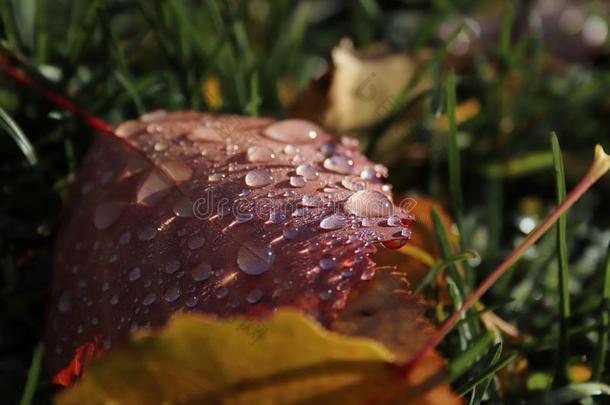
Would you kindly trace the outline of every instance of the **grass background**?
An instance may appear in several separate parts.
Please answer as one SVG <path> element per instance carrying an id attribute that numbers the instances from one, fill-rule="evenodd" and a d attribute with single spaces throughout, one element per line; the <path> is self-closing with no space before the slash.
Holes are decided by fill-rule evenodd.
<path id="1" fill-rule="evenodd" d="M 593 48 L 578 41 L 583 32 L 557 33 L 566 2 L 547 2 L 547 9 L 532 2 L 322 0 L 294 1 L 82 0 L 5 0 L 0 3 L 0 52 L 16 56 L 28 69 L 29 74 L 103 120 L 115 123 L 156 108 L 286 116 L 279 82 L 287 82 L 299 91 L 329 65 L 331 49 L 346 35 L 362 48 L 384 40 L 398 51 L 415 52 L 429 47 L 439 55 L 426 68 L 433 85 L 414 102 L 412 96 L 394 106 L 397 113 L 375 127 L 358 132 L 368 155 L 390 167 L 390 179 L 398 193 L 417 192 L 444 202 L 460 225 L 462 249 L 475 249 L 482 258 L 481 263 L 465 263 L 465 278 L 448 268 L 449 284 L 454 306 L 524 237 L 525 225 L 539 221 L 555 204 L 562 185 L 558 155 L 551 148 L 551 131 L 555 131 L 561 144 L 568 188 L 585 172 L 595 143 L 609 147 L 610 63 L 608 41 Z M 593 393 L 610 392 L 604 367 L 608 324 L 607 303 L 604 292 L 607 245 L 610 239 L 609 178 L 604 179 L 570 211 L 559 244 L 556 231 L 550 232 L 485 296 L 485 304 L 531 337 L 518 343 L 482 332 L 477 311 L 472 311 L 440 347 L 449 362 L 454 387 L 470 402 L 511 403 L 544 398 L 553 404 L 573 400 L 604 402 L 604 397 L 589 398 Z M 54 390 L 44 372 L 38 377 L 36 357 L 51 274 L 52 240 L 63 198 L 86 149 L 96 134 L 85 125 L 0 73 L 0 180 L 2 196 L 0 200 L 0 397 L 3 403 L 49 403 Z M 445 72 L 455 68 L 456 103 L 473 97 L 480 101 L 480 114 L 446 134 L 433 125 L 436 115 L 454 110 L 453 87 Z M 442 33 L 462 22 L 468 35 L 475 33 L 477 24 L 482 30 L 466 57 L 446 52 Z M 416 122 L 399 137 L 398 153 L 387 154 L 380 148 L 388 125 L 416 107 L 423 111 Z M 607 20 L 604 2 L 567 2 L 583 13 L 586 22 Z M 210 107 L 202 85 L 212 78 L 218 81 L 223 105 Z M 22 131 L 21 152 L 13 120 Z M 408 152 L 416 147 L 426 153 L 415 158 Z M 437 226 L 439 242 L 447 231 Z M 590 373 L 590 385 L 578 384 Z M 496 374 L 499 368 L 510 369 L 512 373 Z M 427 286 L 425 293 L 431 295 L 435 287 Z"/>

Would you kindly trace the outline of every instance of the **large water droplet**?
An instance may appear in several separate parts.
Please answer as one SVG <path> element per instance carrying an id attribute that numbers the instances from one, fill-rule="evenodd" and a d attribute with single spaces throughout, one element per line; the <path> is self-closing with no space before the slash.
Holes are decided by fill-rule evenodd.
<path id="1" fill-rule="evenodd" d="M 253 170 L 248 172 L 245 178 L 245 182 L 248 186 L 253 187 L 263 187 L 272 183 L 273 182 L 273 178 L 267 170 L 262 169 Z"/>
<path id="2" fill-rule="evenodd" d="M 171 185 L 166 179 L 165 176 L 156 170 L 155 170 L 148 175 L 148 177 L 139 185 L 137 192 L 136 201 L 141 204 L 150 205 L 154 205 L 164 197 L 170 189 Z"/>
<path id="3" fill-rule="evenodd" d="M 256 275 L 264 273 L 270 268 L 274 258 L 273 252 L 270 246 L 262 243 L 249 243 L 240 247 L 238 252 L 237 261 L 238 266 L 245 274 Z"/>
<path id="4" fill-rule="evenodd" d="M 248 148 L 247 153 L 247 159 L 251 162 L 267 162 L 273 160 L 275 157 L 275 153 L 269 148 L 265 146 L 259 145 L 255 145 Z"/>
<path id="5" fill-rule="evenodd" d="M 316 167 L 310 164 L 300 164 L 296 169 L 296 174 L 302 176 L 306 179 L 308 180 L 312 180 L 318 178 L 319 174 L 319 173 Z"/>
<path id="6" fill-rule="evenodd" d="M 162 164 L 162 168 L 166 174 L 176 182 L 181 182 L 189 180 L 193 174 L 193 170 L 190 166 L 183 162 L 179 161 L 173 161 L 171 162 L 166 162 Z"/>
<path id="7" fill-rule="evenodd" d="M 352 214 L 362 217 L 381 217 L 391 215 L 393 211 L 393 204 L 387 196 L 377 191 L 367 190 L 361 190 L 349 197 L 345 204 L 345 208 Z"/>
<path id="8" fill-rule="evenodd" d="M 189 137 L 193 140 L 207 142 L 224 143 L 225 137 L 221 131 L 215 128 L 203 126 L 201 126 L 194 129 L 191 133 Z"/>
<path id="9" fill-rule="evenodd" d="M 129 120 L 120 124 L 114 131 L 117 136 L 121 138 L 127 138 L 132 136 L 144 129 L 144 125 L 140 121 L 134 120 Z"/>
<path id="10" fill-rule="evenodd" d="M 300 229 L 299 228 L 295 226 L 290 225 L 283 229 L 283 236 L 287 239 L 294 239 L 298 237 L 300 233 Z"/>
<path id="11" fill-rule="evenodd" d="M 275 122 L 263 130 L 264 135 L 272 139 L 285 143 L 295 143 L 297 144 L 310 142 L 317 138 L 321 130 L 318 126 L 308 121 L 299 119 L 289 119 Z"/>
<path id="12" fill-rule="evenodd" d="M 344 156 L 335 155 L 324 160 L 323 166 L 328 170 L 339 173 L 344 174 L 350 174 L 353 170 L 354 166 L 354 162 L 350 159 Z"/>
<path id="13" fill-rule="evenodd" d="M 296 187 L 298 188 L 303 187 L 306 185 L 306 181 L 304 177 L 299 175 L 295 175 L 297 176 L 291 176 L 290 179 L 290 184 L 292 187 Z"/>
<path id="14" fill-rule="evenodd" d="M 397 215 L 393 215 L 389 217 L 388 216 L 387 222 L 388 226 L 398 226 L 402 224 L 401 221 L 400 217 L 396 216 Z"/>
<path id="15" fill-rule="evenodd" d="M 105 203 L 101 204 L 95 209 L 94 216 L 94 223 L 97 229 L 106 229 L 112 225 L 119 218 L 126 206 L 126 204 L 122 202 L 112 202 L 110 203 Z"/>
<path id="16" fill-rule="evenodd" d="M 138 237 L 141 241 L 145 241 L 152 240 L 157 234 L 157 230 L 155 227 L 151 226 L 145 226 L 139 230 L 138 233 Z"/>
<path id="17" fill-rule="evenodd" d="M 320 222 L 320 227 L 323 229 L 331 230 L 344 228 L 347 223 L 347 219 L 343 216 L 334 214 L 326 217 Z"/>
<path id="18" fill-rule="evenodd" d="M 180 261 L 179 261 L 175 259 L 171 259 L 165 266 L 165 272 L 169 274 L 172 274 L 179 270 L 179 269 L 181 265 Z"/>
<path id="19" fill-rule="evenodd" d="M 361 179 L 357 177 L 347 177 L 347 176 L 342 179 L 341 184 L 347 189 L 353 191 L 358 191 L 363 190 L 367 187 L 366 186 L 365 182 Z"/>

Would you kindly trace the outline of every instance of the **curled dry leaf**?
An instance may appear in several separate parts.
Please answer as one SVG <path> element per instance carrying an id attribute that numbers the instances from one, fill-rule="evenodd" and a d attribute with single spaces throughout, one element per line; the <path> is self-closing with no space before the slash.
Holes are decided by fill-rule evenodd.
<path id="1" fill-rule="evenodd" d="M 430 56 L 427 51 L 412 55 L 391 52 L 388 47 L 381 45 L 365 50 L 356 50 L 350 40 L 344 39 L 332 52 L 333 70 L 312 83 L 311 87 L 294 103 L 291 115 L 311 119 L 322 124 L 324 127 L 343 132 L 371 126 L 385 118 L 395 105 L 400 93 L 409 83 L 419 65 Z M 415 94 L 429 86 L 429 80 L 423 77 L 411 91 Z"/>
<path id="2" fill-rule="evenodd" d="M 46 335 L 47 365 L 58 383 L 69 384 L 80 374 L 85 361 L 127 340 L 131 333 L 141 328 L 156 328 L 165 324 L 171 314 L 178 311 L 202 312 L 219 318 L 239 314 L 262 315 L 284 305 L 304 310 L 327 326 L 344 306 L 351 287 L 373 277 L 374 265 L 370 257 L 376 250 L 374 242 L 385 242 L 398 248 L 410 235 L 411 214 L 393 205 L 387 188 L 381 183 L 386 169 L 371 163 L 357 151 L 357 144 L 352 138 L 334 138 L 310 122 L 299 120 L 274 121 L 266 118 L 246 118 L 238 116 L 213 116 L 191 112 L 175 113 L 156 112 L 117 126 L 114 137 L 99 137 L 86 158 L 70 195 L 62 228 L 57 238 L 54 281 Z"/>
<path id="3" fill-rule="evenodd" d="M 206 317 L 183 314 L 176 315 L 164 330 L 154 334 L 138 333 L 133 340 L 91 366 L 84 378 L 72 388 L 59 394 L 57 403 L 63 405 L 90 403 L 137 404 L 161 403 L 266 404 L 322 403 L 354 404 L 359 403 L 452 404 L 460 402 L 446 385 L 438 385 L 440 365 L 439 358 L 431 358 L 407 375 L 403 375 L 392 354 L 377 342 L 367 339 L 342 336 L 325 330 L 317 323 L 307 317 L 292 311 L 280 310 L 271 317 L 262 320 L 240 317 L 221 321 Z"/>

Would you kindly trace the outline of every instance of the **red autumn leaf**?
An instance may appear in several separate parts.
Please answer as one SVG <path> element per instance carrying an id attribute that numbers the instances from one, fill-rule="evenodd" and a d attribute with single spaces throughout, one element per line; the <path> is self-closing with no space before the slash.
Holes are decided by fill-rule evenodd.
<path id="1" fill-rule="evenodd" d="M 369 256 L 375 252 L 374 242 L 384 242 L 397 248 L 410 236 L 410 214 L 393 205 L 381 181 L 386 169 L 369 161 L 358 152 L 355 139 L 333 137 L 308 121 L 206 115 L 193 112 L 174 113 L 156 112 L 118 126 L 113 136 L 100 136 L 87 155 L 67 203 L 64 221 L 57 240 L 52 298 L 46 335 L 47 365 L 58 383 L 69 384 L 81 373 L 83 362 L 125 341 L 138 328 L 161 327 L 175 311 L 195 311 L 222 317 L 238 314 L 262 315 L 278 307 L 289 306 L 304 310 L 328 326 L 345 304 L 350 288 L 373 277 L 374 265 Z"/>

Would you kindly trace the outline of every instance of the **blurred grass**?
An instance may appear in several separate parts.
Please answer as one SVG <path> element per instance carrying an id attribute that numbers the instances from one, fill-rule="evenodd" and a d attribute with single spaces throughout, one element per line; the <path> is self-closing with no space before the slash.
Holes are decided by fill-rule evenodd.
<path id="1" fill-rule="evenodd" d="M 387 165 L 397 194 L 416 191 L 436 198 L 453 210 L 462 238 L 459 250 L 474 249 L 483 258 L 480 265 L 461 263 L 465 254 L 455 254 L 446 237 L 454 232 L 435 221 L 444 259 L 434 269 L 446 268 L 452 301 L 437 306 L 439 317 L 451 310 L 486 273 L 557 203 L 557 187 L 549 138 L 551 131 L 560 133 L 567 189 L 585 171 L 595 142 L 609 147 L 610 63 L 608 41 L 592 49 L 572 43 L 582 32 L 557 38 L 534 2 L 416 1 L 263 0 L 243 1 L 114 0 L 78 1 L 6 0 L 0 3 L 0 53 L 9 50 L 28 66 L 28 73 L 107 122 L 115 123 L 156 108 L 175 110 L 190 109 L 282 117 L 287 114 L 283 98 L 287 88 L 297 93 L 328 67 L 331 49 L 345 36 L 352 37 L 358 47 L 385 41 L 398 51 L 432 50 L 433 58 L 420 68 L 392 106 L 392 113 L 375 127 L 358 132 L 369 155 Z M 557 234 L 548 234 L 485 296 L 485 305 L 527 334 L 520 342 L 495 333 L 493 346 L 485 333 L 479 334 L 481 313 L 472 310 L 440 347 L 454 371 L 454 385 L 462 394 L 470 393 L 470 403 L 550 399 L 558 403 L 608 392 L 607 387 L 557 380 L 552 392 L 542 392 L 534 379 L 541 375 L 552 377 L 559 352 L 567 368 L 579 363 L 593 370 L 594 381 L 609 382 L 607 358 L 609 275 L 606 252 L 610 242 L 609 181 L 603 181 L 579 202 L 566 219 L 558 246 Z M 67 187 L 95 134 L 86 126 L 0 74 L 0 173 L 3 182 L 0 203 L 0 256 L 2 263 L 0 298 L 0 399 L 17 404 L 23 391 L 33 395 L 33 403 L 48 403 L 54 390 L 46 373 L 24 391 L 39 342 L 51 270 L 52 240 Z M 458 126 L 450 124 L 456 107 L 470 97 L 480 101 L 480 113 Z M 421 111 L 418 119 L 395 138 L 387 139 L 387 130 L 411 111 Z M 607 15 L 597 2 L 581 2 L 576 7 L 586 16 Z M 410 92 L 423 76 L 432 79 L 430 88 L 417 95 Z M 435 119 L 443 112 L 449 116 L 449 131 L 439 131 Z M 466 34 L 471 40 L 467 55 L 456 53 Z M 212 82 L 219 86 L 221 103 L 212 102 Z M 424 292 L 433 298 L 436 286 L 427 280 Z M 416 147 L 424 151 L 423 156 L 412 157 Z M 570 295 L 569 318 L 564 304 Z M 392 154 L 379 145 L 390 144 Z"/>

